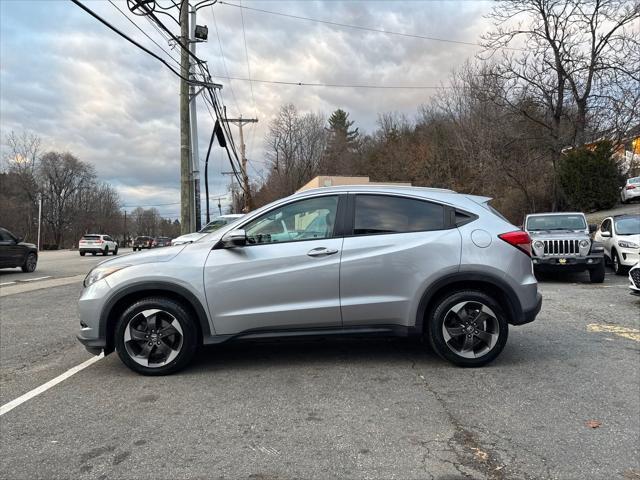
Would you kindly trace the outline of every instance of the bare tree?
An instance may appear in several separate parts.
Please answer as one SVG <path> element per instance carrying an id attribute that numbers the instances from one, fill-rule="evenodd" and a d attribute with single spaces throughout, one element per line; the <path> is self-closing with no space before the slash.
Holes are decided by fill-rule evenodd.
<path id="1" fill-rule="evenodd" d="M 620 127 L 621 115 L 607 115 L 611 111 L 627 112 L 628 121 L 632 122 L 633 112 L 638 100 L 637 86 L 640 81 L 640 32 L 631 27 L 640 17 L 640 6 L 639 2 L 620 0 L 502 0 L 488 17 L 494 22 L 494 29 L 482 37 L 487 52 L 493 55 L 501 50 L 502 58 L 492 73 L 500 77 L 506 87 L 500 100 L 545 129 L 550 136 L 549 147 L 552 152 L 554 207 L 557 203 L 556 172 L 562 149 L 569 144 L 581 146 L 586 142 L 590 123 L 592 131 Z M 520 102 L 521 98 L 528 98 L 531 103 Z"/>
<path id="2" fill-rule="evenodd" d="M 69 231 L 83 199 L 83 191 L 88 191 L 95 188 L 95 174 L 93 166 L 80 161 L 70 153 L 48 152 L 41 157 L 38 167 L 38 174 L 41 191 L 43 198 L 43 220 L 49 227 L 53 242 L 58 247 L 62 246 L 65 233 Z"/>

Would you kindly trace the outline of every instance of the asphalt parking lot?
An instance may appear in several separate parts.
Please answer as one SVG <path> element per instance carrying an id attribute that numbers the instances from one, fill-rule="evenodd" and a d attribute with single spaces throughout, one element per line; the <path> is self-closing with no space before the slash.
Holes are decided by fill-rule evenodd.
<path id="1" fill-rule="evenodd" d="M 546 278 L 539 284 L 544 297 L 543 309 L 535 323 L 512 328 L 505 352 L 489 367 L 472 370 L 456 368 L 436 357 L 418 342 L 399 339 L 357 339 L 261 342 L 220 346 L 203 350 L 192 367 L 174 376 L 155 378 L 138 376 L 122 365 L 116 355 L 110 355 L 0 416 L 0 477 L 9 479 L 192 478 L 260 479 L 327 478 L 416 479 L 640 479 L 640 298 L 628 295 L 627 278 L 608 274 L 604 285 L 589 285 L 587 274 Z M 32 282 L 17 282 L 19 274 L 7 271 L 0 273 L 0 405 L 4 405 L 92 357 L 74 340 L 78 323 L 76 309 L 83 274 L 102 257 L 79 257 L 76 252 L 44 253 Z"/>

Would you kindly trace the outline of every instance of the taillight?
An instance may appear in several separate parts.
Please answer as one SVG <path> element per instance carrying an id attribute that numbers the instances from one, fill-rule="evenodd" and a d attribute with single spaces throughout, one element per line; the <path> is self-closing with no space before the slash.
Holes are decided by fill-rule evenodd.
<path id="1" fill-rule="evenodd" d="M 636 188 L 636 186 L 634 185 L 627 185 L 626 188 L 626 190 L 631 190 Z"/>
<path id="2" fill-rule="evenodd" d="M 100 244 L 104 242 L 102 240 L 98 240 L 97 239 L 96 243 Z"/>
<path id="3" fill-rule="evenodd" d="M 518 230 L 498 235 L 499 238 L 524 252 L 529 256 L 531 256 L 531 240 L 530 236 L 525 231 Z"/>

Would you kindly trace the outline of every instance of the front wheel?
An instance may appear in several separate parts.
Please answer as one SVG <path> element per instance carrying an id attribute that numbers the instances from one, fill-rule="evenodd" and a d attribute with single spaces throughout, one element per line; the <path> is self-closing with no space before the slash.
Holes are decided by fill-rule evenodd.
<path id="1" fill-rule="evenodd" d="M 618 254 L 616 250 L 612 250 L 612 263 L 613 269 L 615 274 L 620 276 L 625 274 L 625 269 L 620 262 L 620 259 Z"/>
<path id="2" fill-rule="evenodd" d="M 183 368 L 191 361 L 197 350 L 198 336 L 196 327 L 184 307 L 179 303 L 163 297 L 150 297 L 138 301 L 129 307 L 121 316 L 116 327 L 115 336 L 115 346 L 121 360 L 132 370 L 143 375 L 164 375 L 173 373 Z"/>
<path id="3" fill-rule="evenodd" d="M 605 275 L 604 258 L 603 261 L 594 268 L 590 269 L 589 270 L 590 283 L 604 283 Z"/>
<path id="4" fill-rule="evenodd" d="M 21 268 L 23 272 L 28 273 L 35 271 L 37 264 L 37 255 L 34 253 L 29 253 L 26 258 L 24 263 Z"/>
<path id="5" fill-rule="evenodd" d="M 500 354 L 506 343 L 508 335 L 508 322 L 498 302 L 490 296 L 482 292 L 469 290 L 452 293 L 439 300 L 428 319 L 428 328 L 427 333 L 430 344 L 438 355 L 456 365 L 464 367 L 480 367 L 492 361 Z"/>

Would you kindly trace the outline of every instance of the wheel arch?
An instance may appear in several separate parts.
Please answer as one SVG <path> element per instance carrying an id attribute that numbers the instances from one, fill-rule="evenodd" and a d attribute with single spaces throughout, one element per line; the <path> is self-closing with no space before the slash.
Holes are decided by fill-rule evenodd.
<path id="1" fill-rule="evenodd" d="M 105 354 L 111 353 L 114 349 L 114 336 L 116 324 L 120 316 L 130 305 L 143 298 L 157 296 L 171 299 L 178 302 L 186 308 L 196 321 L 196 325 L 199 337 L 197 342 L 201 343 L 204 338 L 211 335 L 211 330 L 206 312 L 201 303 L 190 291 L 181 286 L 163 282 L 146 282 L 140 284 L 127 286 L 119 290 L 110 297 L 102 311 L 100 321 L 100 336 L 105 339 Z"/>
<path id="2" fill-rule="evenodd" d="M 418 332 L 423 333 L 425 320 L 435 307 L 439 300 L 448 294 L 462 290 L 475 290 L 483 292 L 493 297 L 501 305 L 508 317 L 508 323 L 513 324 L 523 323 L 524 314 L 519 300 L 513 288 L 505 281 L 490 274 L 474 272 L 458 272 L 446 276 L 438 280 L 429 286 L 422 296 L 417 310 L 415 327 Z"/>

